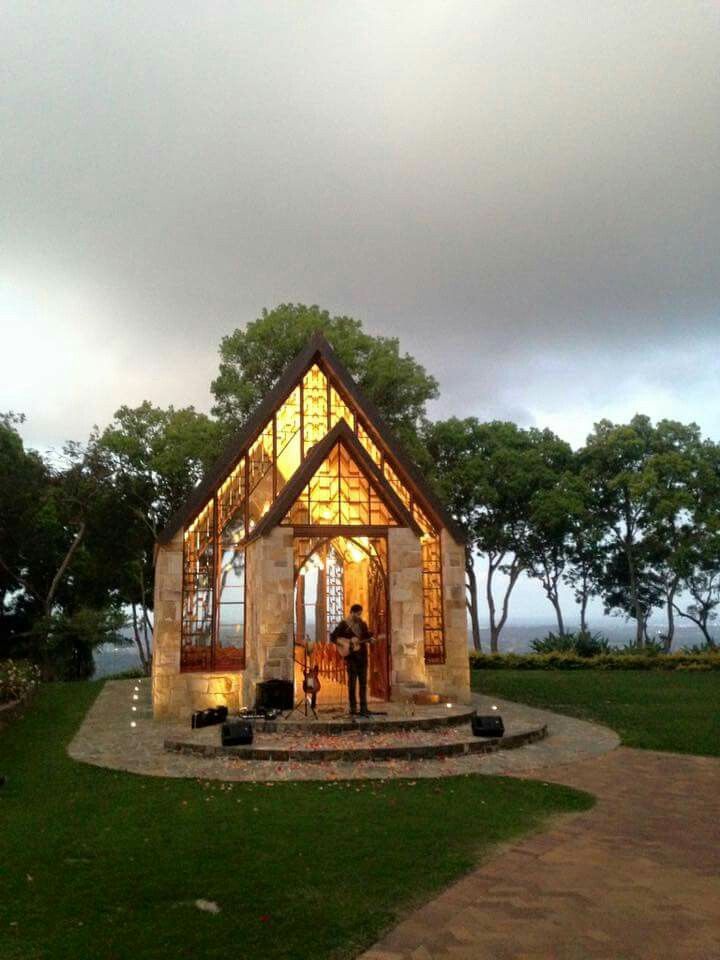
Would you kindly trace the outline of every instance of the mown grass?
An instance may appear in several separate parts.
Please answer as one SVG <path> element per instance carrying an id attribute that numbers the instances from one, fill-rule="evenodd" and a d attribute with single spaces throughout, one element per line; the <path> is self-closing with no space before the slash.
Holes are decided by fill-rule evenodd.
<path id="1" fill-rule="evenodd" d="M 144 778 L 72 762 L 64 749 L 101 685 L 94 682 L 44 687 L 22 717 L 0 733 L 0 771 L 9 777 L 0 794 L 0 955 L 3 960 L 146 960 L 152 958 L 266 960 L 349 957 L 357 954 L 403 913 L 472 867 L 492 846 L 538 828 L 549 815 L 587 809 L 593 798 L 567 788 L 494 777 L 465 777 L 434 780 L 261 785 Z M 214 916 L 194 906 L 197 898 L 216 902 L 222 911 Z"/>
<path id="2" fill-rule="evenodd" d="M 643 672 L 590 670 L 581 672 L 509 670 L 495 671 L 478 670 L 471 673 L 474 690 L 605 724 L 617 732 L 625 745 L 639 748 L 720 757 L 720 673 L 695 671 Z"/>

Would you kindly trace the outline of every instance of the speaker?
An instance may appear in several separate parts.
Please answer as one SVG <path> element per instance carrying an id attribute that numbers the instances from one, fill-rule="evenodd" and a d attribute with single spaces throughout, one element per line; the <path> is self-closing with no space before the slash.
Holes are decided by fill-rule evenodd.
<path id="1" fill-rule="evenodd" d="M 471 719 L 472 732 L 475 736 L 484 737 L 502 737 L 504 734 L 504 726 L 502 718 L 498 715 L 480 716 L 475 715 Z"/>
<path id="2" fill-rule="evenodd" d="M 256 710 L 277 710 L 282 711 L 293 710 L 293 682 L 279 679 L 272 679 L 256 684 L 256 701 L 255 706 Z"/>
<path id="3" fill-rule="evenodd" d="M 221 741 L 223 746 L 250 745 L 253 741 L 253 728 L 251 723 L 245 720 L 240 720 L 234 719 L 223 723 L 221 730 Z"/>
<path id="4" fill-rule="evenodd" d="M 214 708 L 210 708 L 203 710 L 194 712 L 191 717 L 191 728 L 194 729 L 206 727 L 212 725 L 219 724 L 225 721 L 228 715 L 228 709 L 225 705 Z"/>

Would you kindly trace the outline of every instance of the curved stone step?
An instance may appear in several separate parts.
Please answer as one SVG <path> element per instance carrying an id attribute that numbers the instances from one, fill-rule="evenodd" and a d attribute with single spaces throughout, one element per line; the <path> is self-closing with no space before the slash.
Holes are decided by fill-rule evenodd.
<path id="1" fill-rule="evenodd" d="M 166 738 L 164 745 L 165 751 L 205 757 L 232 757 L 243 760 L 284 762 L 293 761 L 310 763 L 432 759 L 443 757 L 490 753 L 500 750 L 517 748 L 547 737 L 547 725 L 543 725 L 497 738 L 475 738 L 456 741 L 421 744 L 400 744 L 393 746 L 358 746 L 335 748 L 315 748 L 272 746 L 226 746 Z"/>
<path id="2" fill-rule="evenodd" d="M 475 707 L 460 707 L 456 706 L 443 713 L 439 707 L 434 715 L 419 715 L 408 717 L 384 716 L 376 715 L 370 718 L 341 718 L 330 720 L 324 719 L 314 720 L 311 716 L 307 718 L 301 715 L 273 720 L 251 720 L 255 731 L 264 733 L 297 732 L 303 732 L 327 735 L 340 734 L 357 731 L 368 732 L 382 732 L 414 730 L 429 730 L 459 725 L 469 722 L 476 712 Z"/>

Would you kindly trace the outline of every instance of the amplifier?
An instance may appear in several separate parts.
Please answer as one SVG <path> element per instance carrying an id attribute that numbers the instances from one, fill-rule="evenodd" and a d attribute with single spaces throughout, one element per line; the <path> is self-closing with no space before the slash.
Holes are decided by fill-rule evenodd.
<path id="1" fill-rule="evenodd" d="M 194 712 L 191 717 L 191 728 L 195 729 L 217 724 L 224 722 L 227 718 L 228 714 L 228 709 L 225 705 L 214 708 L 210 708 L 203 710 Z"/>
<path id="2" fill-rule="evenodd" d="M 502 737 L 504 734 L 504 726 L 502 718 L 498 715 L 480 716 L 475 715 L 471 719 L 472 732 L 475 736 L 484 737 Z"/>
<path id="3" fill-rule="evenodd" d="M 223 746 L 251 745 L 253 741 L 253 728 L 251 723 L 245 720 L 234 719 L 223 723 L 221 731 L 221 741 Z"/>
<path id="4" fill-rule="evenodd" d="M 277 710 L 282 711 L 293 710 L 293 682 L 279 679 L 270 679 L 256 685 L 256 699 L 255 706 L 256 710 Z"/>

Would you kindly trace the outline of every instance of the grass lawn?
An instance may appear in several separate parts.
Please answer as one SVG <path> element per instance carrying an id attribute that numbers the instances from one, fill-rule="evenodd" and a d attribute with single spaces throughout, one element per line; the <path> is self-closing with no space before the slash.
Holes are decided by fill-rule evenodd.
<path id="1" fill-rule="evenodd" d="M 472 683 L 475 690 L 605 724 L 616 731 L 626 746 L 699 755 L 720 756 L 720 672 L 662 671 L 581 671 L 478 670 L 472 672 Z"/>
<path id="2" fill-rule="evenodd" d="M 45 687 L 24 715 L 0 733 L 0 770 L 10 778 L 0 793 L 0 957 L 4 960 L 91 960 L 177 958 L 237 960 L 344 957 L 355 955 L 402 913 L 472 867 L 492 846 L 539 827 L 548 815 L 587 809 L 593 798 L 567 788 L 495 777 L 468 777 L 410 781 L 256 785 L 147 778 L 96 768 L 69 760 L 64 748 L 101 686 L 97 682 Z M 218 902 L 222 911 L 215 915 L 197 910 L 196 898 Z"/>

